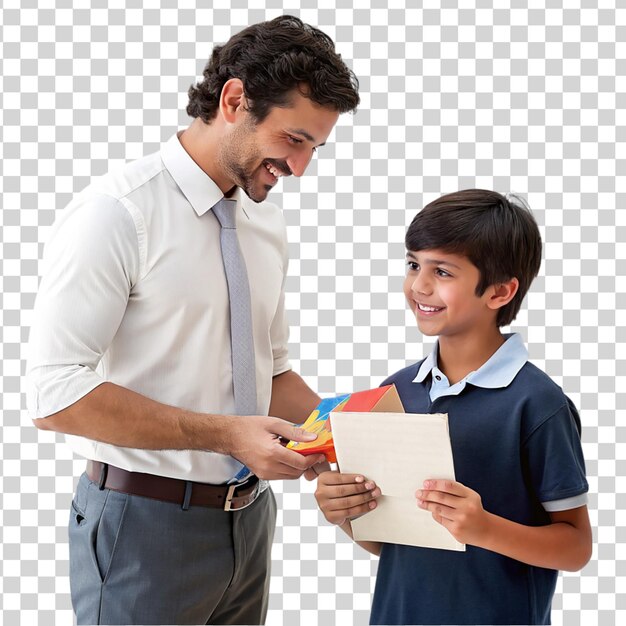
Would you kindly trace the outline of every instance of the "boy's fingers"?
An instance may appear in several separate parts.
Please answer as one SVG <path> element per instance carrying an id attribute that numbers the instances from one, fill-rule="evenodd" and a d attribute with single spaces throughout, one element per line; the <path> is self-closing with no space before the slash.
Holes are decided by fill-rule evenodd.
<path id="1" fill-rule="evenodd" d="M 465 494 L 467 489 L 465 486 L 458 482 L 447 479 L 431 479 L 424 481 L 423 488 L 426 490 L 445 492 L 457 496 L 461 496 Z"/>
<path id="2" fill-rule="evenodd" d="M 350 497 L 359 494 L 365 495 L 370 494 L 374 491 L 375 487 L 372 483 L 353 483 L 349 484 L 334 485 L 334 496 L 337 498 Z"/>
<path id="3" fill-rule="evenodd" d="M 436 521 L 441 522 L 441 518 L 443 518 L 452 521 L 454 520 L 455 509 L 438 503 L 423 501 L 419 501 L 418 504 L 421 508 L 430 512 L 431 512 Z"/>
<path id="4" fill-rule="evenodd" d="M 448 493 L 437 491 L 418 490 L 415 495 L 418 500 L 421 501 L 445 505 L 451 508 L 455 508 L 459 505 L 460 497 L 458 496 L 452 495 Z"/>
<path id="5" fill-rule="evenodd" d="M 372 483 L 358 483 L 338 484 L 330 485 L 326 483 L 319 484 L 323 477 L 328 474 L 322 474 L 318 480 L 318 486 L 316 493 L 333 501 L 340 501 L 352 497 L 361 498 L 366 495 L 368 498 L 380 496 L 380 490 Z M 372 495 L 374 491 L 378 495 Z"/>
<path id="6" fill-rule="evenodd" d="M 345 497 L 335 498 L 329 502 L 329 509 L 334 510 L 340 510 L 351 511 L 356 508 L 360 508 L 364 505 L 366 505 L 381 495 L 379 490 L 377 489 L 373 491 L 369 491 Z M 369 510 L 366 506 L 362 512 Z"/>
<path id="7" fill-rule="evenodd" d="M 376 508 L 377 504 L 375 500 L 372 500 L 367 503 L 357 507 L 353 507 L 347 511 L 346 517 L 350 519 L 360 516 Z"/>
<path id="8" fill-rule="evenodd" d="M 364 485 L 372 481 L 367 481 L 362 475 L 356 474 L 348 474 L 332 471 L 324 473 L 325 479 L 325 484 L 330 485 L 342 485 L 357 484 Z"/>

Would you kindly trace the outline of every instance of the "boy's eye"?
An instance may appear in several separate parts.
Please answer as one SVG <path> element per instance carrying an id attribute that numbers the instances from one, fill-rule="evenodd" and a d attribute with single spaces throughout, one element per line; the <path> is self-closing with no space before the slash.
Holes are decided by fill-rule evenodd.
<path id="1" fill-rule="evenodd" d="M 406 264 L 408 272 L 409 271 L 417 271 L 419 268 L 419 264 L 416 262 L 412 261 L 408 261 Z"/>
<path id="2" fill-rule="evenodd" d="M 451 275 L 446 271 L 440 268 L 437 268 L 436 270 L 436 274 L 443 277 L 450 277 Z"/>

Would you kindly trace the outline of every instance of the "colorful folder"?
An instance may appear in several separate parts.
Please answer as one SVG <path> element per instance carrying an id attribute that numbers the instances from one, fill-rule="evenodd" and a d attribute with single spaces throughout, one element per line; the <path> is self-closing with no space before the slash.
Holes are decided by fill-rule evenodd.
<path id="1" fill-rule="evenodd" d="M 323 453 L 328 461 L 334 463 L 336 459 L 329 417 L 330 412 L 348 411 L 353 412 L 405 412 L 394 384 L 383 387 L 323 399 L 320 403 L 312 412 L 302 426 L 304 430 L 317 434 L 317 439 L 311 442 L 289 442 L 286 447 L 305 455 Z"/>

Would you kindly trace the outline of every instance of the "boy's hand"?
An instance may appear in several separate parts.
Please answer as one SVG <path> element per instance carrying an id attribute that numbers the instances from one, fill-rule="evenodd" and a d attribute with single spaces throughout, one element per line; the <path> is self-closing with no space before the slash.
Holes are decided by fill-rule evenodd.
<path id="1" fill-rule="evenodd" d="M 373 481 L 367 481 L 363 476 L 355 474 L 343 474 L 336 471 L 328 471 L 319 475 L 315 497 L 322 512 L 329 522 L 340 526 L 350 519 L 373 510 L 377 504 L 375 499 L 382 494 Z"/>
<path id="2" fill-rule="evenodd" d="M 454 537 L 459 542 L 472 545 L 480 545 L 481 540 L 486 534 L 489 521 L 489 514 L 483 509 L 480 495 L 476 492 L 460 483 L 449 480 L 431 480 L 424 481 L 424 489 L 416 491 L 417 504 L 420 508 L 430 511 L 434 519 L 445 527 Z"/>

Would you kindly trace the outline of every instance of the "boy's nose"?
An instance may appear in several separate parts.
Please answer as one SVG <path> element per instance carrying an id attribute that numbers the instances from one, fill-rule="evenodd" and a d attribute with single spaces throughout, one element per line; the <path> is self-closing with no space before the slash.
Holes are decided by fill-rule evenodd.
<path id="1" fill-rule="evenodd" d="M 432 293 L 432 287 L 430 282 L 421 274 L 416 277 L 411 286 L 412 292 L 415 294 L 421 294 L 428 295 Z"/>

